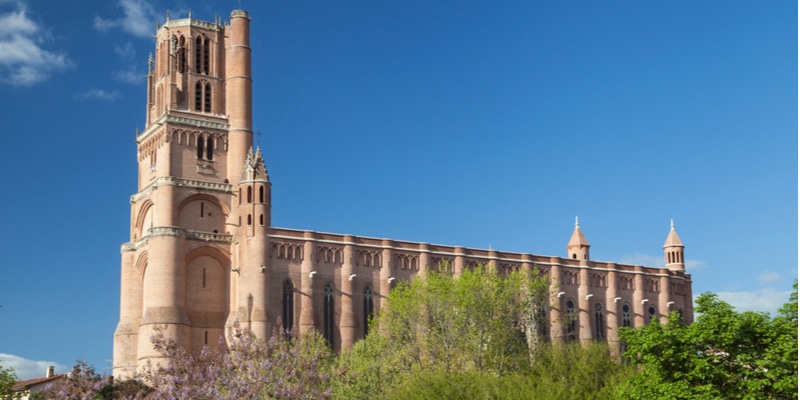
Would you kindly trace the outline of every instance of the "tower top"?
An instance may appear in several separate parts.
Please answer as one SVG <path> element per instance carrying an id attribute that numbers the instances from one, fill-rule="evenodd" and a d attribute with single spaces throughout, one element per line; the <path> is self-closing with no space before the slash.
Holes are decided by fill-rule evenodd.
<path id="1" fill-rule="evenodd" d="M 575 220 L 575 225 L 573 233 L 568 244 L 568 249 L 574 246 L 578 246 L 578 247 L 582 246 L 589 247 L 590 245 L 588 241 L 580 229 L 578 217 L 576 215 Z"/>
<path id="2" fill-rule="evenodd" d="M 674 221 L 671 218 L 670 223 L 670 231 L 663 247 L 665 248 L 670 247 L 684 247 L 684 246 L 675 229 Z"/>

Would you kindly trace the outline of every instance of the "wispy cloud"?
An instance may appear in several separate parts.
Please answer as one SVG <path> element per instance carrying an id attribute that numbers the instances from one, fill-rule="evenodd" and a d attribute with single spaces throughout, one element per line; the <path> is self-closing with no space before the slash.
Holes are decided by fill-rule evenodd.
<path id="1" fill-rule="evenodd" d="M 100 89 L 91 89 L 84 92 L 78 93 L 73 96 L 74 100 L 84 100 L 95 99 L 109 101 L 113 101 L 118 97 L 118 93 L 116 91 L 110 92 Z"/>
<path id="2" fill-rule="evenodd" d="M 762 272 L 758 278 L 759 282 L 766 283 L 778 282 L 782 279 L 781 275 L 775 272 L 763 271 Z"/>
<path id="3" fill-rule="evenodd" d="M 749 311 L 763 311 L 768 312 L 774 315 L 780 307 L 788 301 L 791 291 L 780 291 L 774 288 L 766 288 L 753 291 L 723 292 L 718 292 L 717 295 L 723 300 L 736 308 L 738 312 Z"/>
<path id="4" fill-rule="evenodd" d="M 131 34 L 142 37 L 148 37 L 153 34 L 154 24 L 157 19 L 157 16 L 152 5 L 144 0 L 120 0 L 118 5 L 122 8 L 124 16 L 114 19 L 108 19 L 96 16 L 94 20 L 94 28 L 100 31 L 107 31 L 113 28 L 119 28 Z"/>
<path id="5" fill-rule="evenodd" d="M 635 254 L 623 256 L 618 262 L 621 264 L 638 265 L 653 267 L 664 268 L 666 264 L 663 255 L 657 256 L 646 254 L 637 253 Z M 696 271 L 706 268 L 706 264 L 702 261 L 699 260 L 687 259 L 684 264 L 687 271 Z"/>
<path id="6" fill-rule="evenodd" d="M 122 62 L 125 67 L 120 70 L 115 72 L 113 76 L 115 80 L 132 84 L 137 84 L 143 82 L 145 73 L 137 70 L 136 65 L 136 52 L 132 43 L 129 41 L 122 44 L 118 44 L 114 50 Z"/>
<path id="7" fill-rule="evenodd" d="M 52 361 L 41 361 L 29 360 L 15 355 L 0 353 L 0 364 L 5 368 L 9 367 L 13 368 L 18 379 L 28 379 L 45 376 L 48 366 L 54 366 L 56 374 L 68 372 L 68 367 Z"/>
<path id="8" fill-rule="evenodd" d="M 636 254 L 628 255 L 622 257 L 619 261 L 620 264 L 639 265 L 653 267 L 664 267 L 665 264 L 663 256 L 655 256 L 647 254 L 637 253 Z"/>
<path id="9" fill-rule="evenodd" d="M 44 49 L 44 44 L 52 39 L 50 32 L 29 17 L 25 3 L 18 1 L 1 1 L 0 8 L 10 5 L 14 8 L 9 11 L 0 11 L 0 82 L 18 86 L 29 86 L 43 81 L 49 78 L 52 73 L 69 67 L 73 64 L 64 53 Z"/>

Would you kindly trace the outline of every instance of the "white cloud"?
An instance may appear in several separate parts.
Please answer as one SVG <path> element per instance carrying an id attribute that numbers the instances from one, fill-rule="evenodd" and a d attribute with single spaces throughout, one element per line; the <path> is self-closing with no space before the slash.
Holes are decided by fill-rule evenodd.
<path id="1" fill-rule="evenodd" d="M 132 44 L 129 40 L 128 42 L 115 46 L 115 52 L 126 67 L 123 69 L 115 72 L 113 76 L 115 80 L 132 84 L 137 84 L 143 82 L 145 76 L 144 72 L 137 71 L 135 61 L 136 57 L 136 53 Z"/>
<path id="2" fill-rule="evenodd" d="M 781 306 L 788 302 L 791 291 L 779 291 L 774 288 L 766 288 L 753 291 L 725 292 L 717 292 L 720 299 L 735 307 L 737 312 L 750 311 L 764 311 L 774 315 Z"/>
<path id="3" fill-rule="evenodd" d="M 152 5 L 144 0 L 120 0 L 119 5 L 123 10 L 124 16 L 117 19 L 106 19 L 96 16 L 94 20 L 94 28 L 100 31 L 106 31 L 115 28 L 120 28 L 125 31 L 136 36 L 147 37 L 152 36 L 157 16 Z"/>
<path id="4" fill-rule="evenodd" d="M 765 283 L 777 282 L 781 281 L 782 278 L 781 278 L 780 274 L 773 272 L 764 271 L 759 275 L 758 279 L 760 282 Z"/>
<path id="5" fill-rule="evenodd" d="M 52 73 L 71 66 L 71 62 L 65 54 L 53 51 L 45 50 L 43 46 L 51 37 L 50 32 L 29 18 L 25 4 L 18 1 L 4 2 L 0 4 L 12 4 L 15 10 L 0 13 L 0 82 L 18 86 L 29 86 L 47 80 Z"/>
<path id="6" fill-rule="evenodd" d="M 132 68 L 131 69 L 121 70 L 114 73 L 114 79 L 123 82 L 133 84 L 137 84 L 143 82 L 145 75 L 144 73 L 138 72 Z"/>
<path id="7" fill-rule="evenodd" d="M 62 365 L 53 361 L 39 361 L 29 360 L 15 355 L 0 353 L 0 364 L 5 368 L 12 367 L 19 380 L 30 379 L 45 376 L 48 366 L 55 366 L 55 373 L 57 374 L 69 372 L 70 367 Z"/>
<path id="8" fill-rule="evenodd" d="M 91 89 L 84 92 L 78 93 L 74 96 L 74 99 L 79 100 L 97 99 L 102 100 L 112 101 L 116 99 L 118 95 L 117 91 L 110 92 L 100 89 Z"/>

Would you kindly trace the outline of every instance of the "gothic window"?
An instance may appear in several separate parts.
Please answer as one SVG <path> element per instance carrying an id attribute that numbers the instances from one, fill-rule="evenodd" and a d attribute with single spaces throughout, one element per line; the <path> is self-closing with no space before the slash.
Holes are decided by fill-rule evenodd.
<path id="1" fill-rule="evenodd" d="M 294 306 L 293 302 L 294 290 L 293 285 L 291 281 L 287 279 L 284 283 L 283 287 L 282 316 L 283 329 L 286 334 L 290 333 L 293 327 L 293 316 Z"/>
<path id="2" fill-rule="evenodd" d="M 631 319 L 630 306 L 626 303 L 625 303 L 622 308 L 622 326 L 626 327 L 630 327 L 632 326 Z"/>
<path id="3" fill-rule="evenodd" d="M 567 334 L 567 340 L 572 341 L 576 339 L 575 325 L 575 321 L 576 315 L 575 317 L 574 301 L 571 299 L 569 299 L 566 304 L 567 305 L 566 314 L 567 320 L 566 324 Z"/>
<path id="4" fill-rule="evenodd" d="M 204 151 L 204 142 L 205 142 L 204 138 L 200 137 L 198 137 L 197 142 L 197 158 L 199 159 L 203 159 Z"/>
<path id="5" fill-rule="evenodd" d="M 200 218 L 204 218 L 204 202 L 200 202 Z"/>
<path id="6" fill-rule="evenodd" d="M 603 307 L 601 303 L 596 303 L 595 308 L 595 326 L 596 330 L 595 339 L 598 340 L 602 340 L 604 331 L 603 326 L 604 315 L 603 314 Z"/>
<path id="7" fill-rule="evenodd" d="M 198 82 L 195 86 L 195 111 L 202 111 L 202 85 Z"/>
<path id="8" fill-rule="evenodd" d="M 206 153 L 206 159 L 209 160 L 213 160 L 213 153 L 214 147 L 213 140 L 212 136 L 207 138 Z"/>
<path id="9" fill-rule="evenodd" d="M 205 74 L 209 74 L 209 70 L 210 50 L 209 41 L 207 38 L 204 40 L 203 47 L 203 68 L 202 72 Z"/>
<path id="10" fill-rule="evenodd" d="M 265 215 L 261 214 L 259 219 L 259 223 L 262 227 L 264 224 L 264 216 Z"/>
<path id="11" fill-rule="evenodd" d="M 374 307 L 373 306 L 373 292 L 371 287 L 367 286 L 364 291 L 364 336 L 368 335 L 369 325 L 370 321 L 372 320 Z"/>
<path id="12" fill-rule="evenodd" d="M 247 203 L 252 203 L 252 198 L 253 194 L 252 192 L 252 188 L 253 187 L 249 186 L 247 188 Z"/>
<path id="13" fill-rule="evenodd" d="M 328 282 L 325 287 L 324 292 L 324 320 L 323 335 L 331 347 L 333 347 L 334 339 L 334 287 L 332 283 Z"/>
<path id="14" fill-rule="evenodd" d="M 248 226 L 252 225 L 252 215 L 248 214 L 247 219 L 247 224 Z"/>
<path id="15" fill-rule="evenodd" d="M 259 188 L 259 201 L 260 203 L 264 203 L 264 192 L 265 190 L 263 185 L 260 185 Z"/>
<path id="16" fill-rule="evenodd" d="M 185 39 L 182 35 L 179 40 L 179 43 L 177 51 L 177 70 L 182 73 L 186 71 L 186 61 L 185 48 L 186 46 Z"/>
<path id="17" fill-rule="evenodd" d="M 654 306 L 650 306 L 648 309 L 648 323 L 652 322 L 652 321 L 654 318 L 656 313 L 656 309 Z"/>
<path id="18" fill-rule="evenodd" d="M 204 98 L 204 111 L 207 112 L 211 112 L 211 87 L 210 83 L 206 83 L 205 87 Z"/>
<path id="19" fill-rule="evenodd" d="M 202 37 L 198 36 L 196 40 L 195 53 L 195 72 L 197 73 L 201 73 L 202 69 L 201 64 L 202 66 L 202 54 L 203 42 Z"/>

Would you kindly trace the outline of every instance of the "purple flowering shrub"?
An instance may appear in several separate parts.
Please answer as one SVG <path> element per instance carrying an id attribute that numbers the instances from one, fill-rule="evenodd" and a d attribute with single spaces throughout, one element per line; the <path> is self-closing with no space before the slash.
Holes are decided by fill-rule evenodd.
<path id="1" fill-rule="evenodd" d="M 271 338 L 265 342 L 237 325 L 229 333 L 227 342 L 214 349 L 207 346 L 195 357 L 163 334 L 163 330 L 157 329 L 151 340 L 154 346 L 168 361 L 165 366 L 146 365 L 140 377 L 152 387 L 153 393 L 133 398 L 160 399 L 326 399 L 331 397 L 330 381 L 335 359 L 323 338 L 314 330 L 299 336 L 289 336 L 274 332 Z"/>

